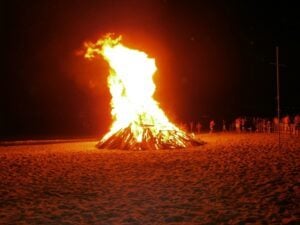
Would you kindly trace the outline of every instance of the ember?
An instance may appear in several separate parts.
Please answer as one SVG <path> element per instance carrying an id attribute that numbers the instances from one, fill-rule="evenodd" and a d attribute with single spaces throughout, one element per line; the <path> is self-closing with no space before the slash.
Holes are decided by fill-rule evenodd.
<path id="1" fill-rule="evenodd" d="M 100 39 L 95 43 L 86 43 L 86 49 L 85 57 L 90 59 L 97 55 L 101 55 L 109 63 L 110 69 L 110 73 L 108 77 L 108 84 L 112 98 L 111 103 L 112 108 L 111 112 L 113 120 L 110 130 L 101 140 L 96 146 L 100 148 L 115 149 L 131 149 L 135 150 L 148 149 L 164 149 L 185 148 L 191 146 L 198 146 L 203 142 L 196 140 L 170 122 L 165 114 L 153 97 L 156 88 L 152 78 L 157 69 L 154 58 L 149 58 L 147 54 L 138 50 L 128 48 L 121 43 L 121 36 L 114 39 L 111 35 L 106 35 L 104 39 Z"/>

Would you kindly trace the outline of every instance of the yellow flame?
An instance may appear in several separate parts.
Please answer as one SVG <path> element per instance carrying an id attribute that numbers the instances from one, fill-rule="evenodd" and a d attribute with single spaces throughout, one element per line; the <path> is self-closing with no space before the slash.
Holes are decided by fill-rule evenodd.
<path id="1" fill-rule="evenodd" d="M 154 135 L 165 130 L 175 130 L 179 132 L 183 132 L 170 122 L 165 114 L 153 97 L 156 88 L 153 80 L 153 76 L 157 69 L 154 58 L 149 58 L 147 54 L 138 50 L 128 48 L 121 43 L 121 36 L 114 39 L 108 34 L 104 39 L 100 39 L 95 43 L 86 43 L 86 49 L 85 58 L 92 58 L 96 55 L 101 55 L 109 63 L 110 69 L 110 73 L 108 77 L 108 84 L 112 98 L 111 101 L 112 114 L 113 122 L 109 132 L 104 136 L 102 140 L 106 140 L 120 129 L 130 126 L 135 138 L 138 143 L 142 141 L 143 128 L 146 127 L 150 129 Z"/>

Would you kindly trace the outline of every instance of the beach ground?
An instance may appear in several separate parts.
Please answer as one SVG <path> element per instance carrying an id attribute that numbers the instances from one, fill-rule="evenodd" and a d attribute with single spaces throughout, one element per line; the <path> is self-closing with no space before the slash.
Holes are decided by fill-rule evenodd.
<path id="1" fill-rule="evenodd" d="M 141 151 L 107 150 L 100 150 L 95 147 L 96 142 L 88 141 L 81 142 L 49 143 L 4 146 L 0 147 L 0 224 L 121 224 L 287 224 L 299 224 L 300 212 L 300 136 L 282 135 L 282 147 L 278 149 L 278 136 L 274 134 L 220 134 L 203 134 L 198 137 L 207 142 L 205 145 L 189 149 Z"/>

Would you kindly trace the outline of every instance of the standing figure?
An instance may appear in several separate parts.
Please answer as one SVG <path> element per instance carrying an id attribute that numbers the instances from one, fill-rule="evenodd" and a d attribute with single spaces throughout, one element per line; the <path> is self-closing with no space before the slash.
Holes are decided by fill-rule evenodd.
<path id="1" fill-rule="evenodd" d="M 201 129 L 202 126 L 200 122 L 198 122 L 196 126 L 197 132 L 198 133 L 200 133 Z"/>
<path id="2" fill-rule="evenodd" d="M 282 119 L 283 123 L 283 127 L 284 133 L 287 133 L 289 131 L 290 119 L 288 115 L 286 116 Z"/>
<path id="3" fill-rule="evenodd" d="M 222 122 L 222 128 L 223 132 L 226 132 L 226 123 L 224 119 Z"/>
<path id="4" fill-rule="evenodd" d="M 267 126 L 266 124 L 267 128 L 267 132 L 270 133 L 271 133 L 271 121 L 269 120 L 267 120 Z"/>
<path id="5" fill-rule="evenodd" d="M 240 121 L 241 129 L 243 133 L 245 130 L 245 125 L 246 121 L 245 118 L 241 118 Z"/>
<path id="6" fill-rule="evenodd" d="M 274 129 L 273 127 L 274 132 L 278 132 L 279 130 L 279 122 L 278 117 L 274 117 L 273 119 L 273 123 Z"/>
<path id="7" fill-rule="evenodd" d="M 240 130 L 241 124 L 241 119 L 240 118 L 236 118 L 235 121 L 235 127 L 237 132 L 241 132 L 241 128 Z"/>
<path id="8" fill-rule="evenodd" d="M 295 129 L 294 132 L 295 135 L 299 135 L 300 127 L 300 116 L 298 113 L 294 118 L 294 125 Z"/>
<path id="9" fill-rule="evenodd" d="M 210 127 L 210 133 L 212 133 L 214 129 L 215 123 L 215 121 L 213 120 L 211 120 L 209 125 Z"/>

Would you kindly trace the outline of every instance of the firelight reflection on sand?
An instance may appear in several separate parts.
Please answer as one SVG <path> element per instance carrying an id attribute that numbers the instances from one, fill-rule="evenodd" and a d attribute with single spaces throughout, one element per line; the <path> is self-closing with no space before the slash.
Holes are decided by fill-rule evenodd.
<path id="1" fill-rule="evenodd" d="M 110 67 L 110 72 L 108 78 L 108 84 L 112 98 L 111 101 L 111 112 L 113 120 L 110 130 L 102 139 L 103 142 L 121 129 L 130 126 L 132 132 L 137 142 L 141 142 L 145 126 L 150 129 L 152 134 L 155 136 L 160 132 L 166 130 L 172 130 L 185 134 L 180 129 L 170 122 L 165 114 L 153 97 L 156 87 L 153 81 L 153 76 L 157 69 L 154 58 L 149 58 L 147 54 L 141 51 L 135 49 L 131 49 L 125 46 L 121 42 L 121 36 L 114 39 L 111 35 L 106 35 L 104 39 L 100 39 L 95 43 L 85 43 L 86 49 L 85 57 L 90 59 L 98 55 L 102 56 L 108 63 Z"/>

